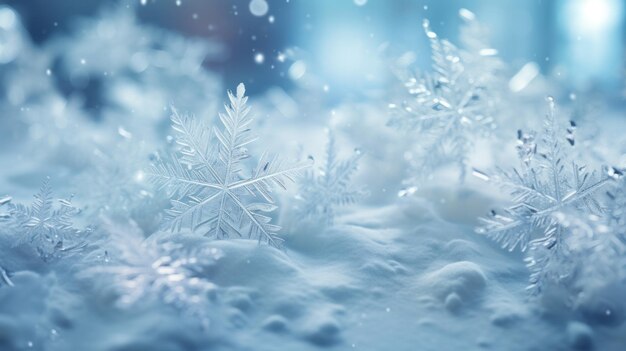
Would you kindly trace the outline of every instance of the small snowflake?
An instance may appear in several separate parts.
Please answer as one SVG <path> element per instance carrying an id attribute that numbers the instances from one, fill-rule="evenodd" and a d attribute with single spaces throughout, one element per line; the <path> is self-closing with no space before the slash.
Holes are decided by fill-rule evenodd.
<path id="1" fill-rule="evenodd" d="M 287 181 L 292 181 L 308 164 L 285 167 L 280 159 L 262 154 L 256 167 L 248 174 L 244 173 L 246 159 L 251 158 L 246 147 L 257 139 L 250 132 L 250 126 L 253 120 L 250 116 L 244 84 L 240 84 L 235 95 L 228 91 L 230 106 L 225 106 L 226 113 L 219 115 L 223 129 L 213 129 L 213 133 L 200 123 L 175 111 L 172 117 L 173 128 L 176 133 L 176 142 L 182 149 L 169 161 L 160 160 L 153 166 L 152 177 L 156 184 L 167 189 L 174 196 L 171 209 L 167 211 L 167 224 L 173 230 L 179 230 L 184 227 L 203 231 L 207 236 L 219 239 L 224 238 L 256 238 L 273 246 L 279 247 L 282 240 L 276 235 L 280 227 L 270 223 L 271 218 L 263 213 L 269 213 L 277 208 L 271 195 L 274 185 L 285 189 Z M 215 144 L 211 136 L 218 140 Z"/>
<path id="2" fill-rule="evenodd" d="M 83 237 L 89 230 L 83 231 L 73 228 L 71 219 L 80 211 L 72 205 L 70 199 L 58 199 L 59 206 L 54 208 L 51 188 L 49 184 L 49 179 L 45 180 L 33 203 L 30 207 L 19 204 L 8 203 L 9 209 L 7 220 L 13 232 L 18 236 L 14 246 L 26 244 L 33 247 L 44 261 L 48 261 L 61 255 L 77 252 L 84 248 L 86 244 Z"/>
<path id="3" fill-rule="evenodd" d="M 355 149 L 352 157 L 345 160 L 338 160 L 334 134 L 329 131 L 325 163 L 321 166 L 317 172 L 311 171 L 306 172 L 300 188 L 301 188 L 297 198 L 303 202 L 300 211 L 306 217 L 310 218 L 321 219 L 331 225 L 334 221 L 336 207 L 354 203 L 366 196 L 367 192 L 363 189 L 357 188 L 353 185 L 350 179 L 356 171 L 358 167 L 358 162 L 362 155 L 362 153 L 359 149 Z"/>

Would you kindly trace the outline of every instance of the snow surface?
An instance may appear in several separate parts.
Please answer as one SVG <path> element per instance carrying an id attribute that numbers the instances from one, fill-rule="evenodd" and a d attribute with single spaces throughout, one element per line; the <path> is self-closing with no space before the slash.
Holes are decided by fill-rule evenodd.
<path id="1" fill-rule="evenodd" d="M 115 307 L 107 294 L 87 282 L 71 278 L 72 266 L 36 264 L 34 253 L 24 249 L 13 250 L 3 261 L 6 269 L 15 272 L 11 278 L 15 286 L 0 288 L 0 340 L 5 350 L 22 349 L 32 340 L 34 349 L 57 350 L 79 349 L 84 350 L 314 350 L 318 349 L 405 350 L 569 350 L 573 349 L 620 350 L 626 339 L 625 326 L 611 327 L 622 322 L 623 310 L 616 316 L 603 316 L 604 301 L 589 301 L 579 312 L 569 313 L 555 301 L 528 302 L 525 290 L 527 271 L 520 260 L 473 233 L 472 223 L 453 223 L 441 217 L 454 216 L 456 204 L 436 208 L 425 198 L 408 198 L 380 208 L 366 207 L 343 216 L 341 224 L 329 229 L 321 229 L 314 223 L 302 223 L 290 228 L 283 251 L 245 240 L 215 241 L 203 243 L 221 251 L 223 255 L 207 274 L 218 287 L 211 304 L 212 321 L 209 330 L 201 330 L 193 320 L 177 318 L 178 312 L 154 300 L 125 310 Z M 461 189 L 477 203 L 480 196 L 465 189 Z"/>

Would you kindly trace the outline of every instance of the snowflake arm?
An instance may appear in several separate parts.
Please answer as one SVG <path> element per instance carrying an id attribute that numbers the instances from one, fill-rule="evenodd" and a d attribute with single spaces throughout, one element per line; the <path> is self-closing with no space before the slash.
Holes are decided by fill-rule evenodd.
<path id="1" fill-rule="evenodd" d="M 14 284 L 10 278 L 9 274 L 1 265 L 0 268 L 0 288 L 3 284 L 4 285 L 8 286 L 13 288 Z"/>
<path id="2" fill-rule="evenodd" d="M 576 216 L 563 216 L 559 219 L 575 234 L 571 244 L 579 255 L 585 258 L 585 263 L 581 268 L 581 273 L 585 281 L 581 285 L 583 289 L 595 284 L 611 284 L 615 282 L 626 282 L 626 182 L 623 178 L 623 172 L 614 168 L 611 173 L 614 178 L 618 180 L 606 193 L 605 212 L 603 216 L 591 216 L 580 218 Z"/>

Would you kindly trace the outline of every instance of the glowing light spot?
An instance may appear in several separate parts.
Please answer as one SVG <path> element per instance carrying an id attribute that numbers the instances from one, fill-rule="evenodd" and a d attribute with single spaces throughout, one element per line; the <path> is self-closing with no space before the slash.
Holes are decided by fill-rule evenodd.
<path id="1" fill-rule="evenodd" d="M 589 31 L 601 31 L 605 28 L 613 26 L 619 19 L 620 11 L 620 5 L 618 1 L 612 0 L 579 0 L 570 2 L 568 10 L 571 17 L 576 22 L 582 33 Z"/>
<path id="2" fill-rule="evenodd" d="M 252 0 L 249 5 L 249 9 L 252 14 L 253 15 L 259 17 L 265 16 L 267 13 L 269 9 L 268 3 L 264 0 Z"/>
<path id="3" fill-rule="evenodd" d="M 10 29 L 14 27 L 17 21 L 17 17 L 14 11 L 7 7 L 2 7 L 4 8 L 0 8 L 0 28 L 6 29 Z"/>
<path id="4" fill-rule="evenodd" d="M 259 64 L 263 64 L 265 59 L 264 55 L 261 53 L 257 53 L 254 55 L 254 59 L 255 63 Z"/>
<path id="5" fill-rule="evenodd" d="M 290 67 L 288 73 L 290 78 L 294 80 L 297 80 L 301 78 L 305 75 L 306 71 L 306 64 L 301 60 L 294 62 Z"/>
<path id="6" fill-rule="evenodd" d="M 540 74 L 539 67 L 535 62 L 529 62 L 522 67 L 509 81 L 509 89 L 513 92 L 517 92 L 521 91 L 525 88 Z"/>

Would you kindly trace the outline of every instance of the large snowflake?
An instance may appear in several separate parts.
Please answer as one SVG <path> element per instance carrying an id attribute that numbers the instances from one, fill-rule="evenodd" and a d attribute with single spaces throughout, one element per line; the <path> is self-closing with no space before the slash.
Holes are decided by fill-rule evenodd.
<path id="1" fill-rule="evenodd" d="M 430 42 L 433 65 L 431 73 L 417 73 L 408 66 L 401 66 L 396 69 L 398 77 L 402 81 L 407 93 L 401 101 L 390 105 L 392 115 L 389 124 L 402 130 L 407 130 L 417 137 L 415 148 L 405 154 L 412 167 L 414 175 L 405 181 L 409 185 L 417 185 L 432 175 L 433 171 L 447 165 L 456 164 L 460 172 L 460 179 L 465 179 L 468 155 L 472 148 L 476 138 L 489 134 L 495 125 L 493 116 L 496 99 L 493 87 L 498 71 L 501 67 L 500 62 L 495 56 L 496 51 L 486 46 L 483 41 L 484 29 L 476 22 L 473 13 L 463 9 L 460 13 L 466 24 L 462 37 L 464 43 L 468 46 L 467 50 L 460 50 L 448 40 L 440 39 L 436 33 L 431 30 L 429 20 L 424 20 L 423 27 Z"/>
<path id="2" fill-rule="evenodd" d="M 505 249 L 514 250 L 517 246 L 523 251 L 528 251 L 526 261 L 531 272 L 530 289 L 540 293 L 543 283 L 564 281 L 572 276 L 572 256 L 567 241 L 570 231 L 562 225 L 558 219 L 559 215 L 574 213 L 581 217 L 593 214 L 599 215 L 604 211 L 598 196 L 602 189 L 614 179 L 613 172 L 588 172 L 585 167 L 575 163 L 564 148 L 574 144 L 573 128 L 560 128 L 556 120 L 554 100 L 548 97 L 549 107 L 545 120 L 543 137 L 537 145 L 533 135 L 519 132 L 518 150 L 522 166 L 510 172 L 503 172 L 491 179 L 510 191 L 512 204 L 501 213 L 493 211 L 491 216 L 480 219 L 483 224 L 477 231 L 499 242 Z M 477 172 L 482 178 L 489 178 L 484 174 Z"/>
<path id="3" fill-rule="evenodd" d="M 309 218 L 320 219 L 329 225 L 334 222 L 336 207 L 354 203 L 367 195 L 367 191 L 354 186 L 350 179 L 354 174 L 358 167 L 358 162 L 362 155 L 362 153 L 359 149 L 355 149 L 354 153 L 351 157 L 344 160 L 339 160 L 333 132 L 329 132 L 325 163 L 321 166 L 317 172 L 313 171 L 306 172 L 300 188 L 298 199 L 302 201 L 300 211 L 304 216 Z"/>
<path id="4" fill-rule="evenodd" d="M 158 185 L 167 189 L 174 195 L 171 209 L 167 211 L 167 221 L 171 230 L 178 230 L 182 227 L 187 227 L 193 230 L 202 230 L 205 235 L 216 238 L 256 238 L 273 246 L 279 246 L 282 240 L 276 235 L 280 227 L 270 223 L 271 217 L 265 214 L 273 211 L 277 208 L 271 195 L 274 185 L 284 189 L 287 181 L 291 181 L 307 164 L 285 167 L 280 159 L 263 154 L 259 159 L 257 166 L 248 174 L 244 174 L 245 162 L 250 156 L 246 147 L 257 139 L 250 132 L 250 126 L 253 120 L 250 116 L 244 85 L 240 84 L 235 95 L 228 91 L 230 106 L 225 106 L 226 112 L 219 115 L 223 128 L 211 130 L 200 123 L 175 111 L 172 117 L 173 128 L 176 133 L 176 143 L 181 147 L 178 154 L 168 161 L 161 160 L 154 165 L 152 175 Z M 212 136 L 218 140 L 214 144 Z"/>
<path id="5" fill-rule="evenodd" d="M 90 230 L 82 231 L 74 228 L 71 219 L 80 211 L 72 205 L 70 199 L 58 199 L 59 206 L 55 208 L 52 196 L 52 190 L 49 184 L 49 179 L 46 179 L 41 187 L 39 192 L 34 196 L 35 200 L 31 206 L 12 203 L 6 200 L 9 209 L 8 213 L 2 216 L 10 230 L 17 238 L 13 245 L 17 246 L 25 244 L 33 247 L 44 261 L 48 261 L 59 256 L 79 251 L 87 246 L 83 236 Z"/>

